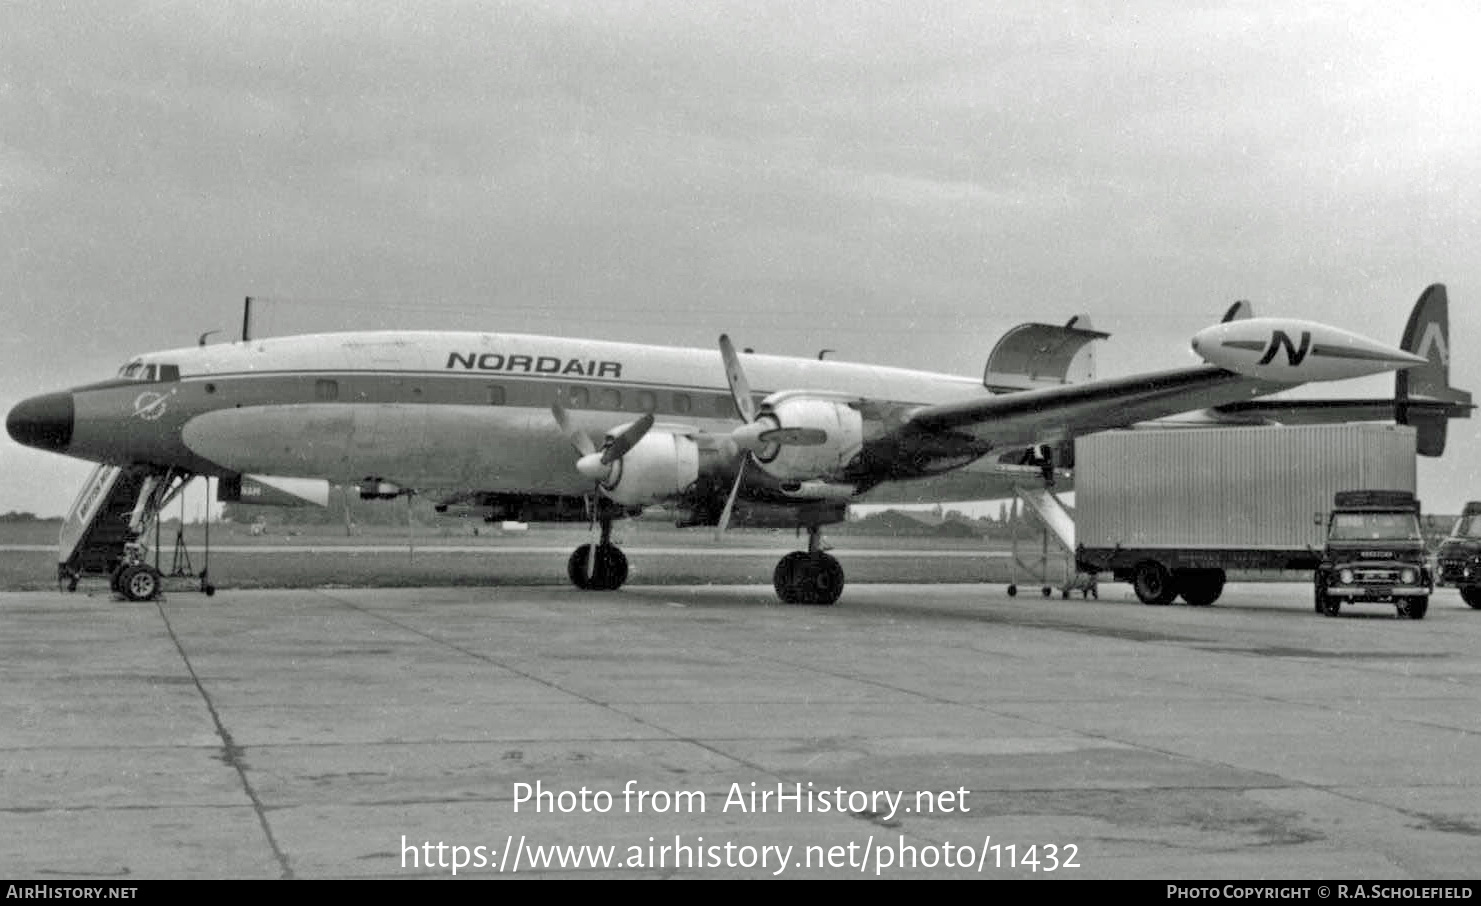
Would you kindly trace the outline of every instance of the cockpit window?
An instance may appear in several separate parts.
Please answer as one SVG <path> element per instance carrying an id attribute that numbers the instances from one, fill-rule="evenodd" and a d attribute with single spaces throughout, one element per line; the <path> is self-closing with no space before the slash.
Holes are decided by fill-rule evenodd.
<path id="1" fill-rule="evenodd" d="M 126 364 L 120 371 L 118 377 L 124 380 L 147 382 L 173 381 L 179 379 L 179 369 L 178 365 L 147 363 L 139 361 L 134 361 Z"/>

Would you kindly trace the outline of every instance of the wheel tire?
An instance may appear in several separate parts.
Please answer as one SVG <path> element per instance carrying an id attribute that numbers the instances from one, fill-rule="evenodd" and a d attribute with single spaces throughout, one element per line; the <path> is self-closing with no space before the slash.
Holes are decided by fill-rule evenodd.
<path id="1" fill-rule="evenodd" d="M 591 579 L 595 576 L 594 566 L 591 578 L 587 574 L 587 561 L 592 545 L 584 544 L 576 548 L 568 560 L 568 578 L 577 589 L 588 590 L 592 587 Z"/>
<path id="2" fill-rule="evenodd" d="M 779 599 L 785 603 L 792 604 L 806 603 L 802 600 L 803 590 L 803 581 L 800 574 L 807 569 L 808 556 L 805 552 L 794 551 L 781 558 L 774 570 L 773 579 L 774 589 Z"/>
<path id="3" fill-rule="evenodd" d="M 837 560 L 829 554 L 819 553 L 813 558 L 815 568 L 812 605 L 831 606 L 836 603 L 841 595 L 845 582 L 843 569 Z"/>
<path id="4" fill-rule="evenodd" d="M 1467 605 L 1474 609 L 1481 609 L 1481 586 L 1464 586 L 1459 589 L 1462 598 Z"/>
<path id="5" fill-rule="evenodd" d="M 591 552 L 593 545 L 585 544 L 575 549 L 568 561 L 568 577 L 574 586 L 583 590 L 616 590 L 625 583 L 629 569 L 627 559 L 620 549 L 610 544 L 596 546 L 594 556 Z M 588 557 L 593 557 L 588 575 Z"/>
<path id="6" fill-rule="evenodd" d="M 153 600 L 159 594 L 161 583 L 159 574 L 150 567 L 141 565 L 126 568 L 119 574 L 118 583 L 122 592 L 127 599 L 133 601 Z"/>
<path id="7" fill-rule="evenodd" d="M 1220 598 L 1225 582 L 1225 573 L 1218 569 L 1186 570 L 1183 575 L 1175 577 L 1182 598 L 1191 606 L 1209 606 Z"/>
<path id="8" fill-rule="evenodd" d="M 1017 586 L 1011 583 L 1006 590 L 1008 597 L 1015 597 L 1018 591 Z"/>
<path id="9" fill-rule="evenodd" d="M 1324 614 L 1326 609 L 1328 598 L 1323 587 L 1317 584 L 1314 593 L 1314 609 L 1316 614 Z"/>
<path id="10" fill-rule="evenodd" d="M 774 588 L 779 598 L 785 603 L 828 606 L 834 604 L 841 594 L 844 583 L 844 575 L 841 566 L 835 558 L 825 553 L 812 554 L 796 550 L 782 558 L 774 571 Z"/>
<path id="11" fill-rule="evenodd" d="M 629 572 L 629 564 L 625 555 L 615 544 L 598 545 L 594 577 L 596 581 L 593 587 L 602 590 L 617 590 L 626 582 Z"/>
<path id="12" fill-rule="evenodd" d="M 1133 589 L 1137 596 L 1144 604 L 1156 606 L 1167 605 L 1176 597 L 1177 593 L 1170 572 L 1158 562 L 1149 560 L 1138 563 L 1135 568 L 1133 579 Z"/>
<path id="13" fill-rule="evenodd" d="M 1338 616 L 1342 607 L 1341 599 L 1328 595 L 1325 599 L 1322 612 L 1327 616 L 1332 617 Z"/>
<path id="14" fill-rule="evenodd" d="M 1052 593 L 1051 587 L 1047 586 L 1042 586 L 1041 593 L 1044 598 L 1049 598 Z"/>

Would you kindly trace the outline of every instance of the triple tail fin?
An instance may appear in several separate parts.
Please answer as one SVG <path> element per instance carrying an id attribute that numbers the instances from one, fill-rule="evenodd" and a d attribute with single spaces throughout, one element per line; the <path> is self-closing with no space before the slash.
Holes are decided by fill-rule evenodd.
<path id="1" fill-rule="evenodd" d="M 1396 372 L 1395 397 L 1395 419 L 1398 423 L 1412 425 L 1416 430 L 1417 453 L 1428 456 L 1440 456 L 1445 449 L 1450 404 L 1469 410 L 1471 406 L 1471 393 L 1451 387 L 1449 382 L 1450 350 L 1447 291 L 1445 285 L 1436 283 L 1428 287 L 1416 303 L 1401 339 L 1401 348 L 1429 360 L 1426 364 Z"/>

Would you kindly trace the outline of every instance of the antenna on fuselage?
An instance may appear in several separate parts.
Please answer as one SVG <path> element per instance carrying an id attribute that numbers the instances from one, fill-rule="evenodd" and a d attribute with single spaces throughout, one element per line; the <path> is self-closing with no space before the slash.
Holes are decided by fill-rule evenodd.
<path id="1" fill-rule="evenodd" d="M 214 329 L 205 332 L 200 335 L 198 341 L 198 346 L 203 347 L 207 345 L 206 341 L 207 337 L 221 331 L 218 329 Z"/>
<path id="2" fill-rule="evenodd" d="M 252 307 L 253 298 L 247 295 L 244 302 L 244 309 L 242 327 L 242 342 L 249 342 L 251 338 Z"/>

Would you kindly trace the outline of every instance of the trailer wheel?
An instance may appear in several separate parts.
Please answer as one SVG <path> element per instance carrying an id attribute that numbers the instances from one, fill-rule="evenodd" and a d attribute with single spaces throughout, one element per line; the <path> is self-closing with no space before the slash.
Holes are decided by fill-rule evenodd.
<path id="1" fill-rule="evenodd" d="M 1209 606 L 1220 598 L 1226 579 L 1224 571 L 1219 569 L 1191 569 L 1179 571 L 1174 574 L 1175 582 L 1183 599 L 1191 606 Z"/>
<path id="2" fill-rule="evenodd" d="M 1481 586 L 1464 586 L 1459 589 L 1462 598 L 1468 606 L 1474 609 L 1481 609 Z"/>
<path id="3" fill-rule="evenodd" d="M 1134 568 L 1133 589 L 1139 600 L 1148 605 L 1160 606 L 1169 604 L 1177 595 L 1177 591 L 1172 580 L 1172 576 L 1166 568 L 1156 561 L 1146 560 L 1138 563 Z"/>

